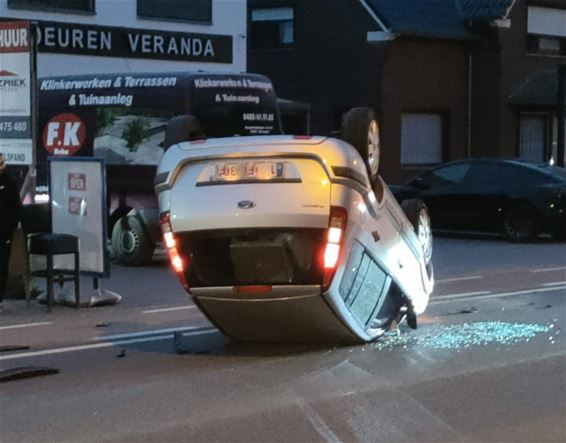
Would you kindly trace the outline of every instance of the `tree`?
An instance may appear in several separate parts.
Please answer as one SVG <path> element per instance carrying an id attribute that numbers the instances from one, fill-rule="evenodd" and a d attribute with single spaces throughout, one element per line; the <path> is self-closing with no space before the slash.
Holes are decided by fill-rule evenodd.
<path id="1" fill-rule="evenodd" d="M 138 117 L 133 120 L 129 122 L 123 132 L 122 136 L 126 141 L 130 152 L 136 152 L 139 145 L 146 137 L 146 132 L 149 127 L 149 123 L 145 118 Z"/>

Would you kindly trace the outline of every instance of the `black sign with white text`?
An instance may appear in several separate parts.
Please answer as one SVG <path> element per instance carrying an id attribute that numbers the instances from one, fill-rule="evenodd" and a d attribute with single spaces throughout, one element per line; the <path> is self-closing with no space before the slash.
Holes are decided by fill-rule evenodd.
<path id="1" fill-rule="evenodd" d="M 173 32 L 143 29 L 85 25 L 69 23 L 38 21 L 38 51 L 43 52 L 79 54 L 88 55 L 114 57 L 143 58 L 194 61 L 220 63 L 232 63 L 232 36 L 194 33 Z"/>

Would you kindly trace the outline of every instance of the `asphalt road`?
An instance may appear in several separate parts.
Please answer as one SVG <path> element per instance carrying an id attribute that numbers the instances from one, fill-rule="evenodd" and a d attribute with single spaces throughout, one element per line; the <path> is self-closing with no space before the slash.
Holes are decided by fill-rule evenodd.
<path id="1" fill-rule="evenodd" d="M 20 301 L 11 301 L 0 316 L 0 345 L 24 345 L 30 349 L 0 353 L 0 370 L 26 366 L 58 369 L 58 374 L 0 383 L 0 441 L 24 441 L 256 441 L 469 442 L 521 442 L 566 441 L 566 254 L 564 244 L 543 242 L 518 246 L 495 239 L 443 237 L 437 239 L 434 260 L 437 282 L 431 303 L 416 332 L 402 327 L 398 333 L 364 346 L 340 347 L 279 346 L 229 343 L 190 305 L 163 264 L 141 269 L 116 268 L 108 287 L 125 295 L 121 305 L 77 311 L 59 306 L 49 315 L 42 306 L 33 306 L 31 312 L 19 308 Z M 176 353 L 173 331 L 183 329 L 176 346 L 185 353 Z M 135 280 L 136 292 L 130 290 Z"/>

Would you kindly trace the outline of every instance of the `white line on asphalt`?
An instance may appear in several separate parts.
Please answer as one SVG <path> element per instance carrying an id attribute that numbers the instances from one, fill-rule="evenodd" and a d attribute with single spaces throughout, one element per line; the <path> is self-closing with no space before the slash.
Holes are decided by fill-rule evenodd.
<path id="1" fill-rule="evenodd" d="M 310 405 L 305 402 L 300 401 L 300 406 L 304 411 L 309 421 L 315 429 L 324 440 L 329 443 L 339 443 L 342 441 L 332 430 L 325 421 Z"/>
<path id="2" fill-rule="evenodd" d="M 434 280 L 438 283 L 442 283 L 458 281 L 463 281 L 467 280 L 480 279 L 484 277 L 482 276 L 469 276 L 467 277 L 460 277 L 443 279 Z"/>
<path id="3" fill-rule="evenodd" d="M 548 287 L 553 286 L 566 285 L 566 281 L 561 281 L 557 282 L 552 282 L 541 284 L 540 286 Z"/>
<path id="4" fill-rule="evenodd" d="M 132 344 L 170 339 L 174 338 L 173 334 L 167 334 L 153 337 L 147 337 L 111 342 L 107 342 L 73 346 L 35 351 L 5 355 L 0 355 L 0 361 L 14 360 L 23 358 L 40 356 L 88 350 L 112 347 L 116 346 Z M 219 331 L 212 327 L 209 331 L 197 331 L 194 335 L 201 335 L 205 333 L 215 333 Z"/>
<path id="5" fill-rule="evenodd" d="M 192 309 L 196 309 L 196 306 L 192 305 L 187 305 L 189 306 L 182 306 L 167 308 L 154 309 L 150 310 L 142 311 L 143 314 L 151 314 L 156 313 L 167 312 L 185 310 Z"/>
<path id="6" fill-rule="evenodd" d="M 455 294 L 451 294 L 438 296 L 435 298 L 462 298 L 471 296 L 475 296 L 489 294 L 493 293 L 490 291 L 476 291 L 474 292 L 468 292 Z"/>
<path id="7" fill-rule="evenodd" d="M 151 335 L 157 335 L 169 333 L 174 332 L 181 332 L 190 331 L 198 329 L 204 329 L 205 327 L 200 326 L 198 327 L 168 328 L 163 329 L 149 330 L 130 333 L 126 333 L 111 335 L 96 337 L 91 338 L 91 341 L 105 341 L 119 339 L 123 339 L 139 337 Z"/>
<path id="8" fill-rule="evenodd" d="M 546 268 L 532 269 L 529 271 L 534 272 L 543 272 L 560 271 L 558 270 L 566 271 L 566 267 L 556 267 L 552 268 Z"/>
<path id="9" fill-rule="evenodd" d="M 469 299 L 474 300 L 509 297 L 510 296 L 522 295 L 560 290 L 566 290 L 566 286 L 556 286 L 552 287 L 542 288 L 537 288 L 517 291 L 511 292 L 497 293 L 493 294 L 489 293 L 485 295 L 470 296 Z M 452 302 L 466 297 L 458 294 L 457 295 L 443 296 L 436 297 L 431 300 L 430 304 L 439 304 Z"/>
<path id="10" fill-rule="evenodd" d="M 51 325 L 53 323 L 51 322 L 37 322 L 39 323 L 20 324 L 16 325 L 2 326 L 1 325 L 0 330 L 4 330 L 22 328 L 38 327 L 39 326 Z"/>

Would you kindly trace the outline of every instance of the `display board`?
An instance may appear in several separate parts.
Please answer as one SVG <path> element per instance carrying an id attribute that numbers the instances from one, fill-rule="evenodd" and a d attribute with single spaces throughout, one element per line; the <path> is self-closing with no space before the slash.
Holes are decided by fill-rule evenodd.
<path id="1" fill-rule="evenodd" d="M 81 273 L 104 277 L 109 276 L 109 264 L 107 248 L 106 186 L 105 167 L 103 159 L 78 157 L 68 158 L 50 157 L 49 162 L 49 185 L 52 216 L 52 232 L 76 235 L 80 242 L 80 263 Z M 57 267 L 73 268 L 72 257 L 60 257 L 56 263 Z"/>
<path id="2" fill-rule="evenodd" d="M 29 22 L 25 21 L 7 21 L 0 23 L 0 150 L 5 156 L 8 164 L 32 165 L 33 159 L 32 126 L 32 104 L 31 100 L 32 84 L 32 46 Z"/>

